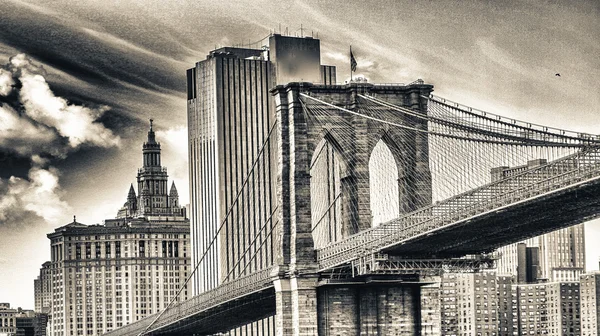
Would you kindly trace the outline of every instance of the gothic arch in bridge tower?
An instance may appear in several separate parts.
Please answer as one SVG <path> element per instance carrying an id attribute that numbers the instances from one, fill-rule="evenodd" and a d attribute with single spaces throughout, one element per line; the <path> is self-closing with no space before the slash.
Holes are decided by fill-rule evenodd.
<path id="1" fill-rule="evenodd" d="M 399 216 L 399 185 L 398 172 L 401 167 L 396 157 L 390 148 L 382 138 L 376 144 L 371 152 L 369 160 L 369 179 L 370 201 L 370 206 L 372 217 L 372 226 L 376 226 Z"/>
<path id="2" fill-rule="evenodd" d="M 347 235 L 344 229 L 343 210 L 342 202 L 343 194 L 342 180 L 347 176 L 347 163 L 342 154 L 341 147 L 331 134 L 325 132 L 322 138 L 316 146 L 312 156 L 310 167 L 310 190 L 312 225 L 312 235 L 315 248 L 319 248 L 336 241 Z"/>

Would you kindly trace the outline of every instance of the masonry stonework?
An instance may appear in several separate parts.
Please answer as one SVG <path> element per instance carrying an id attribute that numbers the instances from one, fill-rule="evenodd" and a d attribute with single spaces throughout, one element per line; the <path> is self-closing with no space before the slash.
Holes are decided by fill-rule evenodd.
<path id="1" fill-rule="evenodd" d="M 433 86 L 420 84 L 405 86 L 377 86 L 366 83 L 353 83 L 346 85 L 315 85 L 308 83 L 292 83 L 277 86 L 271 91 L 275 99 L 277 124 L 277 194 L 279 207 L 276 217 L 280 224 L 276 239 L 276 269 L 273 274 L 279 279 L 275 281 L 276 301 L 276 335 L 418 335 L 421 330 L 421 308 L 420 287 L 415 284 L 361 284 L 326 286 L 319 287 L 319 275 L 312 229 L 311 203 L 316 196 L 311 194 L 311 159 L 319 143 L 326 138 L 342 158 L 340 177 L 344 213 L 341 239 L 357 232 L 371 227 L 370 192 L 368 165 L 371 153 L 378 141 L 382 140 L 389 146 L 398 164 L 401 212 L 407 212 L 431 202 L 431 189 L 428 162 L 427 137 L 414 131 L 408 135 L 362 117 L 337 113 L 320 124 L 308 120 L 301 94 L 306 94 L 347 109 L 356 109 L 357 95 L 366 93 L 396 104 L 412 108 L 419 113 L 426 113 L 426 97 L 431 91 Z M 398 114 L 396 122 L 416 128 L 428 127 L 422 120 Z M 421 188 L 415 195 L 401 191 L 414 190 L 416 185 Z M 349 135 L 347 124 L 355 126 Z"/>

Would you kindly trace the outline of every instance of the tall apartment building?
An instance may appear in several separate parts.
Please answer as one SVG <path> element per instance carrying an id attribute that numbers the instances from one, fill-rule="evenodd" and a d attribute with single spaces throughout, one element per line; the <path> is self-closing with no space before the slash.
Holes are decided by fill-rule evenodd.
<path id="1" fill-rule="evenodd" d="M 458 292 L 457 288 L 458 284 L 458 274 L 454 273 L 444 273 L 441 278 L 440 295 L 440 309 L 441 319 L 440 323 L 441 335 L 448 336 L 458 336 L 458 304 L 457 302 Z"/>
<path id="2" fill-rule="evenodd" d="M 507 336 L 518 335 L 516 326 L 518 322 L 517 311 L 517 299 L 513 296 L 514 286 L 514 276 L 498 275 L 496 280 L 497 286 L 498 314 L 498 336 Z"/>
<path id="3" fill-rule="evenodd" d="M 580 300 L 581 322 L 581 336 L 596 336 L 600 335 L 600 271 L 596 271 L 591 273 L 583 274 L 580 278 Z"/>
<path id="4" fill-rule="evenodd" d="M 104 220 L 104 225 L 85 225 L 76 221 L 58 228 L 47 236 L 51 242 L 51 261 L 42 267 L 40 281 L 44 278 L 45 270 L 50 269 L 50 285 L 51 305 L 50 316 L 52 336 L 90 335 L 101 335 L 106 332 L 160 311 L 176 298 L 180 301 L 191 297 L 191 288 L 183 287 L 192 270 L 190 263 L 190 234 L 189 221 L 185 216 L 185 208 L 179 206 L 175 186 L 167 193 L 167 169 L 161 166 L 160 148 L 151 125 L 147 141 L 143 146 L 143 167 L 139 169 L 137 178 L 139 198 L 131 187 L 125 206 L 118 212 L 117 218 Z M 46 292 L 40 290 L 41 303 Z"/>
<path id="5" fill-rule="evenodd" d="M 584 224 L 579 224 L 529 239 L 523 242 L 528 247 L 536 247 L 539 249 L 537 278 L 552 282 L 558 282 L 579 281 L 579 277 L 585 270 L 585 251 Z M 516 276 L 519 265 L 519 258 L 518 243 L 514 243 L 503 247 L 499 249 L 502 255 L 501 259 L 498 262 L 498 274 L 511 274 Z M 541 159 L 529 161 L 527 165 L 512 168 L 508 167 L 503 167 L 493 168 L 491 172 L 493 182 L 519 173 L 527 169 L 537 166 L 545 164 L 547 160 Z"/>
<path id="6" fill-rule="evenodd" d="M 205 60 L 199 62 L 187 72 L 189 150 L 191 205 L 192 263 L 201 265 L 193 280 L 195 294 L 215 287 L 222 282 L 272 265 L 274 253 L 268 252 L 273 243 L 269 233 L 276 224 L 271 217 L 277 207 L 275 191 L 275 145 L 272 135 L 276 130 L 275 105 L 269 90 L 276 85 L 293 81 L 306 82 L 335 83 L 336 77 L 335 67 L 320 65 L 320 40 L 309 37 L 292 37 L 275 34 L 269 38 L 269 44 L 262 49 L 251 49 L 226 47 L 211 51 Z M 261 232 L 260 241 L 253 242 L 249 239 Z"/>
<path id="7" fill-rule="evenodd" d="M 581 335 L 580 288 L 580 282 L 556 282 L 547 284 L 548 334 L 552 336 L 577 336 Z"/>
<path id="8" fill-rule="evenodd" d="M 512 285 L 513 309 L 514 314 L 512 335 L 549 335 L 558 336 L 563 335 L 570 336 L 581 335 L 580 300 L 580 287 L 578 282 L 555 282 L 551 283 L 529 283 Z M 511 335 L 507 332 L 501 332 L 501 335 Z"/>
<path id="9" fill-rule="evenodd" d="M 442 330 L 441 335 L 448 336 L 498 336 L 498 304 L 497 281 L 495 272 L 484 271 L 473 273 L 447 273 L 442 276 L 441 299 Z"/>
<path id="10" fill-rule="evenodd" d="M 549 329 L 547 296 L 547 284 L 543 283 L 538 283 L 534 284 L 516 284 L 512 286 L 512 293 L 514 313 L 516 317 L 513 321 L 513 325 L 514 335 L 546 335 Z"/>

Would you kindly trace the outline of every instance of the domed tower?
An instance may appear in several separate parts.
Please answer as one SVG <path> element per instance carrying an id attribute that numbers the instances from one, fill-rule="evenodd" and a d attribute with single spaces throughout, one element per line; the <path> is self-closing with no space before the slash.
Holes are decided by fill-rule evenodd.
<path id="1" fill-rule="evenodd" d="M 153 120 L 150 118 L 150 128 L 147 135 L 147 141 L 144 142 L 142 147 L 143 161 L 143 166 L 138 169 L 137 180 L 137 196 L 133 185 L 130 187 L 126 202 L 122 208 L 118 211 L 117 218 L 137 217 L 156 217 L 163 217 L 181 217 L 186 218 L 186 208 L 180 206 L 178 192 L 174 182 L 173 182 L 169 191 L 167 186 L 168 178 L 167 169 L 161 165 L 161 145 L 156 141 L 156 137 L 153 127 Z M 178 220 L 172 218 L 168 220 Z"/>
<path id="2" fill-rule="evenodd" d="M 168 179 L 167 169 L 161 166 L 161 148 L 160 143 L 156 142 L 155 133 L 153 129 L 153 120 L 150 118 L 150 129 L 148 132 L 147 140 L 143 145 L 142 151 L 143 153 L 143 167 L 138 170 L 137 180 L 138 184 L 138 190 L 141 191 L 138 203 L 139 208 L 143 207 L 142 215 L 162 215 L 166 214 L 168 207 L 167 183 Z"/>

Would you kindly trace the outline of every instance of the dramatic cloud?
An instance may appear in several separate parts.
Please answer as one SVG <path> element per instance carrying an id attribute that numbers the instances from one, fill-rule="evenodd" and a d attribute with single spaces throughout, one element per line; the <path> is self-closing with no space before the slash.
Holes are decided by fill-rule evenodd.
<path id="1" fill-rule="evenodd" d="M 71 104 L 65 99 L 54 94 L 46 81 L 44 69 L 33 62 L 23 53 L 11 58 L 6 66 L 0 69 L 0 150 L 29 159 L 31 168 L 26 177 L 13 176 L 8 179 L 0 179 L 0 228 L 37 226 L 45 224 L 55 226 L 60 224 L 70 206 L 61 198 L 63 194 L 59 184 L 59 173 L 56 168 L 47 167 L 51 159 L 65 159 L 68 154 L 83 146 L 106 147 L 119 146 L 120 138 L 114 135 L 112 131 L 97 121 L 108 108 L 104 106 L 98 107 L 89 107 Z"/>
<path id="2" fill-rule="evenodd" d="M 8 71 L 0 68 L 0 95 L 7 96 L 12 90 L 12 85 L 14 85 L 14 81 L 13 81 L 11 72 Z"/>
<path id="3" fill-rule="evenodd" d="M 119 138 L 101 124 L 95 121 L 108 109 L 107 107 L 91 108 L 70 104 L 63 98 L 54 95 L 45 79 L 40 73 L 42 69 L 33 64 L 29 58 L 22 53 L 10 59 L 9 68 L 21 84 L 19 95 L 20 100 L 24 107 L 25 114 L 33 120 L 39 123 L 56 129 L 61 136 L 68 138 L 70 147 L 75 148 L 85 143 L 96 146 L 105 147 L 118 146 Z"/>
<path id="4" fill-rule="evenodd" d="M 55 226 L 59 224 L 62 217 L 70 208 L 67 203 L 60 199 L 61 192 L 58 181 L 58 172 L 54 168 L 45 169 L 35 166 L 29 171 L 28 179 L 13 177 L 7 180 L 0 180 L 0 225 L 13 226 L 26 226 L 38 223 L 29 223 L 32 221 L 44 221 L 49 224 Z M 39 158 L 35 157 L 34 162 L 42 163 Z"/>
<path id="5" fill-rule="evenodd" d="M 0 148 L 8 149 L 21 156 L 28 157 L 42 153 L 46 153 L 55 156 L 63 156 L 65 152 L 57 138 L 57 134 L 49 128 L 43 125 L 38 124 L 27 118 L 20 116 L 18 112 L 9 105 L 0 106 Z M 4 87 L 0 86 L 0 90 Z"/>

